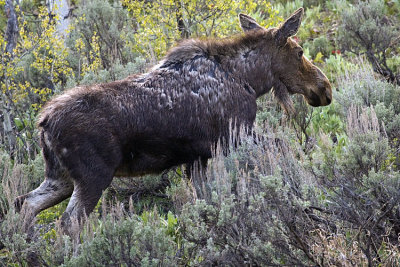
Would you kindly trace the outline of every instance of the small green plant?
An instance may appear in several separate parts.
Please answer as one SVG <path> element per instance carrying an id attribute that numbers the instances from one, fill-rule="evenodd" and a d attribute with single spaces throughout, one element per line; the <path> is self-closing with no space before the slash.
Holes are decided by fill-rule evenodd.
<path id="1" fill-rule="evenodd" d="M 315 133 L 321 131 L 332 136 L 336 136 L 344 133 L 345 129 L 345 125 L 343 121 L 343 115 L 339 112 L 341 111 L 336 101 L 334 101 L 327 107 L 319 108 L 313 113 L 312 122 L 312 126 Z"/>
<path id="2" fill-rule="evenodd" d="M 68 199 L 56 205 L 41 212 L 37 215 L 37 224 L 47 224 L 54 223 L 56 219 L 59 219 L 66 208 L 68 204 L 69 198 Z"/>
<path id="3" fill-rule="evenodd" d="M 317 22 L 321 19 L 321 7 L 319 6 L 318 6 L 306 9 L 304 17 L 302 21 L 302 24 L 297 35 L 301 41 L 306 41 L 304 40 L 312 39 L 318 37 L 321 31 L 319 27 Z"/>
<path id="4" fill-rule="evenodd" d="M 316 38 L 311 42 L 306 42 L 303 46 L 309 48 L 311 58 L 315 58 L 316 57 L 318 53 L 320 53 L 324 56 L 327 57 L 331 54 L 334 49 L 330 42 L 327 38 L 326 36 L 320 36 Z"/>
<path id="5" fill-rule="evenodd" d="M 355 64 L 348 60 L 344 59 L 342 55 L 337 53 L 336 53 L 332 55 L 331 55 L 325 60 L 325 64 L 323 66 L 323 70 L 324 72 L 327 76 L 329 80 L 333 83 L 337 82 L 337 79 L 341 76 L 343 76 L 346 72 L 353 71 L 359 69 L 359 67 Z"/>

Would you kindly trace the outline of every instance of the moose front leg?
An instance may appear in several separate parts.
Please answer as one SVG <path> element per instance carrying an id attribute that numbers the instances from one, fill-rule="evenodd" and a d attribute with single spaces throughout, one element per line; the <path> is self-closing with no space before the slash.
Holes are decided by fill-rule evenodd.
<path id="1" fill-rule="evenodd" d="M 74 231 L 79 229 L 86 215 L 89 215 L 93 210 L 101 197 L 103 191 L 109 186 L 111 182 L 113 177 L 112 172 L 107 170 L 102 172 L 97 169 L 98 173 L 95 171 L 91 172 L 91 175 L 86 176 L 86 180 L 80 179 L 74 180 L 74 189 L 71 197 L 67 207 L 61 218 L 61 225 L 65 233 L 70 234 L 74 234 Z M 79 225 L 78 229 L 74 229 L 74 224 Z"/>
<path id="2" fill-rule="evenodd" d="M 191 163 L 186 164 L 185 171 L 185 173 L 188 179 L 191 180 L 192 184 L 193 185 L 195 189 L 196 197 L 199 199 L 206 199 L 210 195 L 210 191 L 207 184 L 207 162 L 208 162 L 207 158 L 203 158 L 195 161 Z"/>

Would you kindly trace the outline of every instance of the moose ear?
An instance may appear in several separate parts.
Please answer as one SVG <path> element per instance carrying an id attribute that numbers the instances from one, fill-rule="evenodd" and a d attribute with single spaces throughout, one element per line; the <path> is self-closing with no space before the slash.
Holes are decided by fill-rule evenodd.
<path id="1" fill-rule="evenodd" d="M 280 28 L 278 28 L 277 32 L 275 37 L 279 45 L 282 46 L 286 44 L 287 40 L 287 38 L 292 36 L 296 34 L 301 24 L 301 22 L 304 12 L 304 8 L 300 8 L 294 12 L 283 24 Z"/>
<path id="2" fill-rule="evenodd" d="M 239 16 L 240 25 L 244 32 L 255 29 L 261 29 L 262 27 L 251 17 L 247 15 L 241 13 Z"/>

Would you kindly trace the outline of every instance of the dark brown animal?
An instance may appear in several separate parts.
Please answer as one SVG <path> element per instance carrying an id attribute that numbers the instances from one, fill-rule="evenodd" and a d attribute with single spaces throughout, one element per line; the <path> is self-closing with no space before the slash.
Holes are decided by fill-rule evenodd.
<path id="1" fill-rule="evenodd" d="M 71 89 L 51 100 L 42 110 L 38 122 L 43 153 L 46 164 L 45 179 L 40 187 L 16 199 L 18 209 L 22 206 L 34 216 L 39 212 L 52 206 L 71 196 L 68 206 L 62 218 L 65 223 L 70 217 L 81 218 L 83 214 L 91 212 L 101 196 L 103 190 L 109 186 L 114 176 L 120 175 L 133 176 L 159 172 L 180 164 L 188 164 L 211 157 L 211 146 L 223 138 L 228 138 L 231 127 L 230 122 L 234 121 L 235 126 L 251 127 L 256 117 L 256 98 L 273 89 L 276 98 L 288 111 L 293 109 L 290 94 L 302 94 L 311 106 L 321 106 L 330 104 L 332 97 L 331 87 L 327 78 L 320 70 L 304 57 L 302 48 L 290 38 L 298 31 L 303 13 L 302 7 L 285 21 L 280 28 L 263 29 L 250 16 L 239 14 L 239 20 L 244 33 L 223 40 L 205 39 L 185 40 L 169 51 L 166 57 L 148 73 L 109 83 Z"/>

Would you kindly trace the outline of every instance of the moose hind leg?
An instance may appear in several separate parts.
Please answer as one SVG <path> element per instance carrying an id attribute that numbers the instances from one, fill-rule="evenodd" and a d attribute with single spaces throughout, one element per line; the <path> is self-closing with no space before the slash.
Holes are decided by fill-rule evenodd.
<path id="1" fill-rule="evenodd" d="M 41 211 L 57 204 L 71 196 L 73 189 L 73 185 L 71 181 L 68 177 L 61 177 L 64 179 L 58 179 L 46 178 L 39 187 L 32 191 L 24 195 L 17 197 L 15 201 L 15 206 L 17 211 L 22 210 L 28 216 L 30 221 Z"/>
<path id="2" fill-rule="evenodd" d="M 115 137 L 108 131 L 106 130 L 100 133 L 96 132 L 92 132 L 81 137 L 71 141 L 69 145 L 71 153 L 67 154 L 63 157 L 63 162 L 74 184 L 74 189 L 67 208 L 62 216 L 61 225 L 64 231 L 68 233 L 72 222 L 77 222 L 80 226 L 83 222 L 84 216 L 90 214 L 98 202 L 103 192 L 110 184 L 113 178 L 115 171 L 120 164 L 122 159 L 121 150 L 118 143 L 114 142 Z"/>

